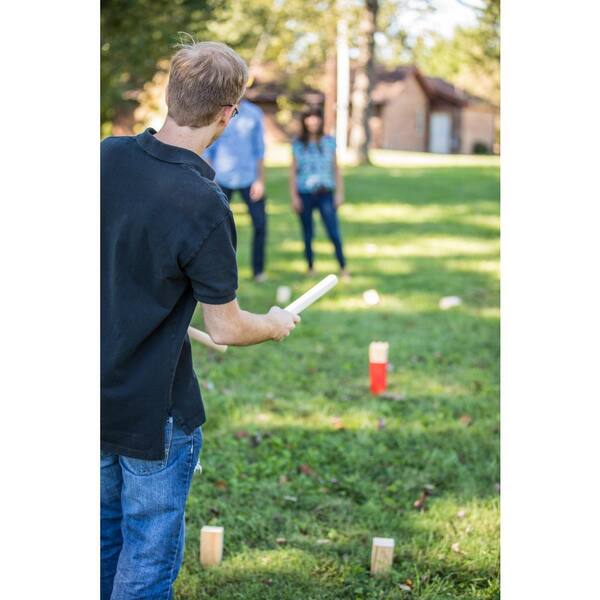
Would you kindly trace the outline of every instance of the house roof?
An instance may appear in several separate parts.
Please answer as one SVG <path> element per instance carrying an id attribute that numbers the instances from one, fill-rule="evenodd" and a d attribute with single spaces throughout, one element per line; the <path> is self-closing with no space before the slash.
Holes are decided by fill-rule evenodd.
<path id="1" fill-rule="evenodd" d="M 245 97 L 254 102 L 276 102 L 278 97 L 283 94 L 288 94 L 292 100 L 314 104 L 323 103 L 325 96 L 323 92 L 307 86 L 300 90 L 291 93 L 287 91 L 284 84 L 276 81 L 262 82 L 255 80 L 254 85 L 246 90 Z"/>
<path id="2" fill-rule="evenodd" d="M 462 106 L 468 103 L 469 97 L 467 93 L 441 78 L 435 77 L 424 76 L 424 79 L 429 89 L 429 95 L 434 99 L 444 100 L 457 105 Z"/>
<path id="3" fill-rule="evenodd" d="M 373 92 L 373 102 L 378 103 L 384 103 L 392 96 L 399 92 L 405 84 L 406 79 L 413 74 L 425 93 L 433 101 L 443 101 L 458 106 L 463 106 L 468 103 L 470 97 L 467 93 L 441 78 L 425 76 L 415 65 L 407 65 L 390 70 L 381 67 L 376 70 Z"/>
<path id="4" fill-rule="evenodd" d="M 425 76 L 415 65 L 405 65 L 391 69 L 387 69 L 381 66 L 376 67 L 374 83 L 372 93 L 372 101 L 376 104 L 383 104 L 396 95 L 403 89 L 409 76 L 413 74 L 431 101 L 442 101 L 462 108 L 471 102 L 490 103 L 482 99 L 467 93 L 442 78 Z M 261 81 L 257 78 L 251 88 L 246 90 L 246 96 L 250 101 L 265 102 L 276 102 L 279 95 L 288 93 L 284 83 L 279 80 Z M 318 104 L 324 101 L 325 93 L 310 87 L 304 87 L 303 90 L 291 94 L 291 99 L 312 104 Z M 350 77 L 352 86 L 356 69 L 352 69 Z"/>

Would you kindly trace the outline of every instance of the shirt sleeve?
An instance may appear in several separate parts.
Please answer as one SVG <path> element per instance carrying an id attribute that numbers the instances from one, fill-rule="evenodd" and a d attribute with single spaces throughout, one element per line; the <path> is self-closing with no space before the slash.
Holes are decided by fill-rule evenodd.
<path id="1" fill-rule="evenodd" d="M 265 151 L 264 138 L 264 118 L 262 112 L 257 114 L 256 125 L 253 129 L 253 144 L 254 156 L 256 160 L 263 160 Z"/>
<path id="2" fill-rule="evenodd" d="M 238 285 L 238 276 L 236 254 L 237 240 L 235 226 L 232 215 L 228 213 L 224 219 L 214 228 L 194 256 L 184 267 L 184 271 L 191 281 L 194 296 L 197 301 L 208 304 L 224 304 L 235 299 Z"/>

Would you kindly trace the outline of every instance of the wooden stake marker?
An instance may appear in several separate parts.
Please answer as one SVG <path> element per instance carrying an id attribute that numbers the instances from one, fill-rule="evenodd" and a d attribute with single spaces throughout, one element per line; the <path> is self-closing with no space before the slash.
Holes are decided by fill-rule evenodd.
<path id="1" fill-rule="evenodd" d="M 370 385 L 371 393 L 376 395 L 385 391 L 387 384 L 386 378 L 388 358 L 389 346 L 388 342 L 371 342 L 369 349 L 369 357 Z"/>
<path id="2" fill-rule="evenodd" d="M 372 541 L 371 568 L 371 575 L 383 575 L 388 573 L 391 567 L 393 560 L 394 545 L 395 543 L 393 538 L 386 538 L 374 537 Z"/>
<path id="3" fill-rule="evenodd" d="M 223 548 L 224 528 L 219 526 L 203 526 L 201 530 L 200 539 L 200 561 L 203 567 L 208 567 L 217 565 L 222 561 Z"/>

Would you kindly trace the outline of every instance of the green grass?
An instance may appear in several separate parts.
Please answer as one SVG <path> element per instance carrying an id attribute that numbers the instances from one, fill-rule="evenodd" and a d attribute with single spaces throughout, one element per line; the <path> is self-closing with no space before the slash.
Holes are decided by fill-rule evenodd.
<path id="1" fill-rule="evenodd" d="M 195 345 L 194 358 L 208 413 L 202 462 L 204 472 L 194 477 L 187 513 L 186 558 L 176 586 L 176 599 L 209 599 L 484 599 L 499 598 L 499 207 L 499 176 L 497 159 L 488 157 L 422 162 L 412 155 L 390 162 L 388 154 L 387 165 L 346 169 L 347 203 L 340 212 L 345 248 L 353 277 L 304 314 L 302 323 L 284 343 L 231 349 L 221 356 Z M 268 267 L 270 282 L 259 286 L 249 281 L 249 220 L 239 199 L 234 204 L 239 237 L 240 303 L 249 310 L 264 312 L 273 304 L 277 285 L 291 285 L 295 296 L 328 273 L 337 271 L 331 247 L 319 223 L 316 246 L 317 277 L 305 277 L 299 225 L 288 209 L 286 168 L 268 169 L 269 216 Z M 368 345 L 373 339 L 390 342 L 389 388 L 397 398 L 372 397 L 368 388 Z M 208 571 L 199 567 L 199 528 L 206 523 L 225 526 L 225 550 L 222 566 Z M 397 540 L 391 576 L 377 580 L 369 575 L 370 546 L 373 535 Z M 464 304 L 446 312 L 437 308 L 440 296 L 459 295 Z M 374 308 L 363 304 L 362 291 L 377 288 L 382 302 Z M 423 512 L 412 506 L 427 485 L 434 486 Z M 400 588 L 410 578 L 412 593 Z"/>

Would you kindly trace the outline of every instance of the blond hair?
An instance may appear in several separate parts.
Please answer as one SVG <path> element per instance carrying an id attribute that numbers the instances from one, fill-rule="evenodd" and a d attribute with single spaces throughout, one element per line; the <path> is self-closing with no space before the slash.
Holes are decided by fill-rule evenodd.
<path id="1" fill-rule="evenodd" d="M 244 61 L 228 46 L 219 42 L 199 42 L 187 44 L 182 44 L 179 51 L 172 57 L 169 80 L 166 95 L 168 114 L 180 126 L 201 127 L 212 123 L 224 106 L 238 104 L 244 92 L 248 78 L 248 70 Z"/>

